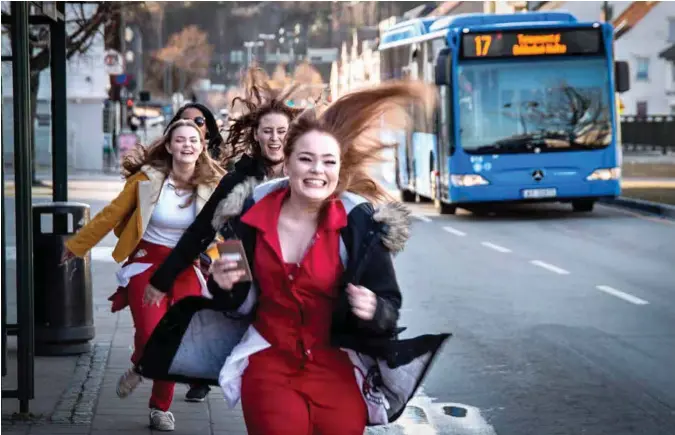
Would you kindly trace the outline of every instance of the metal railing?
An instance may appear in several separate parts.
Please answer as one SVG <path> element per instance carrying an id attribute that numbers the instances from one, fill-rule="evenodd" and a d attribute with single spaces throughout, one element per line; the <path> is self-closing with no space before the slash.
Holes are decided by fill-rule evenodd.
<path id="1" fill-rule="evenodd" d="M 675 151 L 675 115 L 652 115 L 647 117 L 625 116 L 621 117 L 621 126 L 622 146 L 625 151 L 634 152 L 658 151 L 665 155 L 670 151 Z"/>

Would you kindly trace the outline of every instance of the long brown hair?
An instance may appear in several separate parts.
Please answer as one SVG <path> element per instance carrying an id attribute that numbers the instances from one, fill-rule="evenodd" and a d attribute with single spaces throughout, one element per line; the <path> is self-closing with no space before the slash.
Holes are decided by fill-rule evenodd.
<path id="1" fill-rule="evenodd" d="M 250 68 L 245 76 L 244 85 L 246 92 L 245 97 L 237 97 L 232 102 L 232 108 L 237 102 L 245 106 L 246 112 L 236 119 L 229 128 L 224 147 L 226 151 L 223 161 L 235 160 L 244 153 L 249 153 L 254 159 L 263 159 L 262 150 L 254 135 L 262 117 L 271 113 L 278 113 L 286 116 L 290 122 L 304 110 L 290 107 L 284 102 L 299 88 L 296 84 L 285 89 L 273 89 L 266 78 L 263 70 L 259 68 Z"/>
<path id="2" fill-rule="evenodd" d="M 163 135 L 150 144 L 147 148 L 139 144 L 124 158 L 122 165 L 122 173 L 125 178 L 129 178 L 139 172 L 143 166 L 148 165 L 168 176 L 172 170 L 173 158 L 167 149 L 171 142 L 173 134 L 177 128 L 185 126 L 193 127 L 198 133 L 204 147 L 197 160 L 194 174 L 188 182 L 189 186 L 196 191 L 197 186 L 201 184 L 212 185 L 217 184 L 224 174 L 224 170 L 209 156 L 205 140 L 199 128 L 191 119 L 179 119 L 170 124 Z"/>
<path id="3" fill-rule="evenodd" d="M 433 109 L 435 100 L 435 91 L 433 87 L 422 82 L 414 81 L 403 82 L 391 82 L 345 95 L 330 105 L 321 113 L 316 109 L 307 110 L 293 121 L 286 136 L 284 151 L 286 158 L 290 156 L 298 139 L 309 131 L 319 131 L 329 134 L 335 138 L 341 147 L 341 164 L 336 195 L 348 191 L 361 195 L 374 202 L 391 199 L 384 188 L 369 175 L 368 170 L 371 164 L 385 161 L 382 151 L 397 146 L 384 143 L 379 136 L 385 116 L 388 120 L 387 128 L 396 129 L 406 128 L 407 116 L 400 116 L 395 121 L 389 115 L 394 112 L 401 114 L 412 104 L 422 105 L 429 117 Z"/>

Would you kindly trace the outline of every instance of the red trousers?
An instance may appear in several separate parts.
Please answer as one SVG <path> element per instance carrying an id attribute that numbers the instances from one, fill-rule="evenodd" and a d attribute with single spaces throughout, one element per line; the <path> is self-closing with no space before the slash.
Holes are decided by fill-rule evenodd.
<path id="1" fill-rule="evenodd" d="M 156 326 L 165 314 L 172 303 L 186 296 L 201 294 L 201 285 L 194 269 L 190 267 L 180 274 L 172 289 L 161 301 L 159 306 L 153 304 L 151 305 L 143 306 L 144 291 L 151 277 L 171 249 L 166 247 L 155 245 L 142 241 L 138 249 L 144 249 L 148 252 L 147 256 L 135 260 L 140 263 L 153 263 L 151 267 L 143 273 L 133 276 L 126 288 L 128 301 L 135 327 L 134 346 L 134 352 L 131 358 L 132 364 L 137 364 L 141 358 L 144 347 Z M 164 411 L 168 411 L 172 402 L 175 383 L 162 381 L 154 381 L 149 406 Z"/>
<path id="2" fill-rule="evenodd" d="M 312 361 L 300 359 L 293 355 L 270 348 L 251 356 L 243 376 L 241 397 L 244 416 L 249 435 L 363 435 L 367 421 L 367 410 L 364 400 L 356 383 L 352 365 L 346 353 L 334 348 L 314 351 L 314 357 Z"/>

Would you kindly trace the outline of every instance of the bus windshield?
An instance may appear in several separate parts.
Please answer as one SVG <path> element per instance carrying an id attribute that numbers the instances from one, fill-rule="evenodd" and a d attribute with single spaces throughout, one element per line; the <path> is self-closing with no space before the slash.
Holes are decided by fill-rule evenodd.
<path id="1" fill-rule="evenodd" d="M 602 57 L 541 60 L 476 62 L 467 62 L 458 66 L 458 84 L 460 143 L 463 149 L 469 154 L 488 154 L 545 152 L 598 149 L 606 147 L 611 143 L 612 131 L 607 62 Z"/>

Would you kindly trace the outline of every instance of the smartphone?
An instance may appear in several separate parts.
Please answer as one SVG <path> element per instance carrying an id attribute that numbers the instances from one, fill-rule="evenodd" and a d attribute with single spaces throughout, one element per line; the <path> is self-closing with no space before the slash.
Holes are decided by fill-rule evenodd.
<path id="1" fill-rule="evenodd" d="M 237 263 L 236 269 L 245 271 L 245 275 L 239 280 L 243 282 L 252 281 L 253 278 L 243 244 L 240 240 L 229 240 L 218 243 L 217 247 L 221 258 Z"/>

